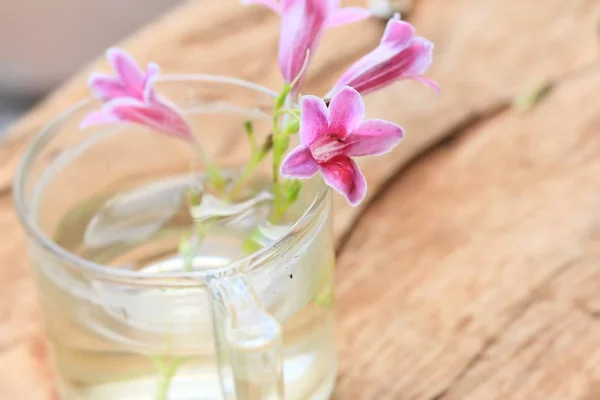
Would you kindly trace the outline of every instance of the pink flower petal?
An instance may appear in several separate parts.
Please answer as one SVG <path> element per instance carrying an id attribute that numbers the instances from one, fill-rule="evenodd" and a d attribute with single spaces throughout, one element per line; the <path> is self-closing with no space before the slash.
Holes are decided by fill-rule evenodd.
<path id="1" fill-rule="evenodd" d="M 406 48 L 410 43 L 411 39 L 415 36 L 415 29 L 410 23 L 399 20 L 396 16 L 388 21 L 381 40 L 381 44 L 394 47 L 399 50 Z"/>
<path id="2" fill-rule="evenodd" d="M 365 105 L 360 94 L 353 88 L 346 86 L 336 93 L 331 100 L 329 107 L 330 117 L 330 132 L 340 133 L 340 137 L 344 137 L 348 133 L 356 129 L 363 121 L 365 117 Z"/>
<path id="3" fill-rule="evenodd" d="M 154 82 L 158 79 L 159 71 L 160 73 L 160 68 L 157 64 L 153 63 L 149 63 L 147 67 L 146 75 L 144 81 L 144 88 L 143 97 L 144 101 L 150 103 L 155 101 L 156 95 L 154 88 Z"/>
<path id="4" fill-rule="evenodd" d="M 387 86 L 396 81 L 404 79 L 410 79 L 420 75 L 428 69 L 432 61 L 432 56 L 433 44 L 425 39 L 418 37 L 413 39 L 410 45 L 389 59 L 385 59 L 381 58 L 382 62 L 378 63 L 375 60 L 380 56 L 376 54 L 385 50 L 382 48 L 378 48 L 365 58 L 371 64 L 370 68 L 366 69 L 358 75 L 351 77 L 347 84 L 353 87 L 363 95 L 380 89 Z M 351 66 L 349 72 L 354 68 Z"/>
<path id="5" fill-rule="evenodd" d="M 430 66 L 432 62 L 433 43 L 421 37 L 418 37 L 413 39 L 410 45 L 391 60 L 388 67 L 380 68 L 374 68 L 369 76 L 365 81 L 364 85 L 371 87 L 378 87 L 386 80 L 388 85 L 392 81 L 403 79 L 411 79 L 424 73 Z M 368 91 L 374 90 L 370 88 Z"/>
<path id="6" fill-rule="evenodd" d="M 374 68 L 389 66 L 392 59 L 409 46 L 413 37 L 415 32 L 413 26 L 406 22 L 393 18 L 388 21 L 380 45 L 369 53 L 357 61 L 348 68 L 336 83 L 333 88 L 326 97 L 328 97 L 344 86 L 348 85 L 357 88 L 360 82 L 368 78 Z"/>
<path id="7" fill-rule="evenodd" d="M 82 127 L 113 122 L 128 122 L 142 125 L 162 133 L 187 140 L 192 138 L 191 129 L 175 104 L 160 96 L 154 89 L 154 84 L 160 71 L 158 65 L 152 63 L 148 64 L 146 71 L 142 71 L 131 57 L 119 49 L 108 49 L 107 56 L 117 75 L 117 79 L 106 75 L 95 74 L 90 77 L 89 84 L 96 96 L 103 100 L 105 104 L 102 110 L 88 115 L 82 123 Z"/>
<path id="8" fill-rule="evenodd" d="M 372 92 L 389 85 L 394 82 L 405 79 L 414 79 L 426 70 L 430 65 L 432 61 L 432 55 L 433 43 L 426 41 L 414 40 L 416 41 L 412 44 L 389 63 L 394 65 L 390 68 L 374 68 L 369 75 L 365 75 L 363 81 L 358 84 L 355 88 L 364 94 Z"/>
<path id="9" fill-rule="evenodd" d="M 281 6 L 277 1 L 273 0 L 242 0 L 242 4 L 255 4 L 264 6 L 270 9 L 276 13 L 280 15 L 281 15 Z"/>
<path id="10" fill-rule="evenodd" d="M 423 74 L 431 65 L 432 59 L 433 43 L 421 37 L 414 37 L 414 28 L 409 23 L 392 18 L 388 23 L 379 46 L 356 62 L 343 74 L 325 98 L 329 98 L 340 88 L 347 85 L 353 87 L 363 95 L 382 88 L 398 80 L 414 78 Z M 429 80 L 429 85 L 436 89 Z"/>
<path id="11" fill-rule="evenodd" d="M 433 55 L 434 44 L 430 41 L 422 37 L 415 37 L 404 51 L 394 59 L 394 62 L 404 61 L 406 64 L 403 73 L 404 76 L 419 75 L 423 74 L 431 65 L 433 58 L 432 53 Z"/>
<path id="12" fill-rule="evenodd" d="M 120 122 L 120 119 L 114 115 L 110 113 L 105 110 L 99 110 L 90 113 L 82 120 L 79 126 L 83 129 L 93 126 L 101 125 Z"/>
<path id="13" fill-rule="evenodd" d="M 346 139 L 348 146 L 346 151 L 346 155 L 351 156 L 380 155 L 390 152 L 403 138 L 403 130 L 400 126 L 384 120 L 375 119 L 365 121 L 359 126 L 357 130 L 348 135 Z"/>
<path id="14" fill-rule="evenodd" d="M 319 169 L 319 166 L 312 156 L 311 152 L 307 147 L 300 145 L 291 151 L 284 160 L 281 166 L 281 172 L 283 176 L 304 179 L 312 177 Z"/>
<path id="15" fill-rule="evenodd" d="M 154 106 L 150 107 L 134 99 L 119 99 L 106 104 L 106 107 L 110 113 L 118 117 L 121 121 L 139 124 L 160 132 L 186 140 L 191 139 L 191 131 L 188 125 L 179 113 L 167 107 Z"/>
<path id="16" fill-rule="evenodd" d="M 310 95 L 306 95 L 301 98 L 300 104 L 301 110 L 301 120 L 299 133 L 302 143 L 306 146 L 308 146 L 314 142 L 318 137 L 326 133 L 329 127 L 329 119 L 330 121 L 329 111 L 326 106 L 324 101 L 318 97 Z"/>
<path id="17" fill-rule="evenodd" d="M 292 82 L 300 73 L 306 61 L 307 53 L 309 57 L 308 62 L 310 63 L 324 31 L 330 10 L 330 6 L 327 1 L 319 0 L 283 0 L 281 5 L 282 7 L 282 15 L 279 48 L 279 65 L 283 76 L 286 82 Z M 297 85 L 301 84 L 302 80 L 301 78 Z"/>
<path id="18" fill-rule="evenodd" d="M 366 9 L 358 7 L 348 7 L 339 9 L 330 16 L 327 22 L 328 27 L 336 27 L 363 20 L 370 17 L 371 15 L 370 11 Z"/>
<path id="19" fill-rule="evenodd" d="M 93 96 L 100 100 L 106 101 L 122 97 L 129 97 L 130 95 L 120 82 L 111 76 L 104 74 L 91 74 L 88 80 L 88 86 L 91 88 Z"/>
<path id="20" fill-rule="evenodd" d="M 321 169 L 324 181 L 332 188 L 345 196 L 351 206 L 356 206 L 365 198 L 367 187 L 366 179 L 355 162 L 348 157 L 343 156 L 339 156 L 321 165 Z"/>
<path id="21" fill-rule="evenodd" d="M 420 75 L 415 75 L 413 76 L 407 77 L 407 79 L 411 79 L 422 83 L 429 87 L 436 92 L 436 94 L 440 95 L 441 93 L 439 85 L 433 80 Z"/>
<path id="22" fill-rule="evenodd" d="M 186 140 L 191 140 L 192 136 L 192 130 L 190 126 L 176 104 L 164 97 L 157 95 L 154 105 L 157 108 L 162 109 L 164 115 L 162 122 L 167 129 L 165 131 Z"/>
<path id="23" fill-rule="evenodd" d="M 142 98 L 144 87 L 144 82 L 145 78 L 144 73 L 133 58 L 125 52 L 119 49 L 112 48 L 107 51 L 106 56 L 118 77 L 125 87 L 130 91 L 131 95 L 137 98 Z"/>

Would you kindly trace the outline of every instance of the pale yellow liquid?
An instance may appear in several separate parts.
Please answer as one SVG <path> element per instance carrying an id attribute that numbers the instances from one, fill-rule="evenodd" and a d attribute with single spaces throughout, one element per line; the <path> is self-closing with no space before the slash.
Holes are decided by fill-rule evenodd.
<path id="1" fill-rule="evenodd" d="M 235 398 L 231 386 L 229 396 L 224 398 L 219 378 L 209 298 L 205 287 L 173 288 L 136 287 L 135 281 L 126 285 L 95 280 L 75 266 L 67 267 L 39 252 L 34 252 L 36 276 L 63 400 L 162 400 Z M 284 347 L 284 383 L 286 399 L 326 399 L 330 396 L 336 373 L 332 288 L 334 259 L 329 227 L 325 224 L 311 238 L 314 242 L 303 249 L 298 262 L 277 266 L 267 274 L 258 273 L 250 279 L 265 308 L 282 323 Z M 182 270 L 183 263 L 176 250 L 180 237 L 191 224 L 185 204 L 174 201 L 172 211 L 166 204 L 154 205 L 153 199 L 180 193 L 180 185 L 166 180 L 160 183 L 161 188 L 128 193 L 125 197 L 113 194 L 75 207 L 56 229 L 55 240 L 62 246 L 86 258 L 116 268 L 157 272 Z M 214 268 L 243 257 L 242 245 L 253 223 L 242 224 L 238 222 L 213 226 L 193 264 L 195 269 Z"/>

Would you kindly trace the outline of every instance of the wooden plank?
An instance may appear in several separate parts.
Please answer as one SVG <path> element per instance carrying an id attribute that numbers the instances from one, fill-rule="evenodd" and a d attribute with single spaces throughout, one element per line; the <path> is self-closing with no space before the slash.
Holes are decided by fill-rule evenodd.
<path id="1" fill-rule="evenodd" d="M 369 199 L 379 199 L 361 220 L 351 240 L 342 249 L 339 267 L 341 374 L 336 399 L 461 398 L 503 398 L 533 393 L 515 383 L 525 373 L 519 368 L 498 375 L 504 351 L 517 352 L 519 343 L 535 343 L 511 327 L 551 324 L 565 314 L 563 301 L 536 319 L 531 311 L 515 316 L 524 301 L 564 265 L 593 247 L 577 243 L 585 236 L 574 227 L 590 227 L 593 222 L 595 128 L 592 93 L 598 92 L 596 78 L 577 80 L 597 58 L 599 4 L 593 0 L 527 2 L 516 0 L 423 0 L 416 3 L 411 18 L 419 33 L 433 39 L 438 47 L 431 75 L 439 81 L 444 95 L 438 98 L 417 84 L 401 83 L 367 99 L 371 116 L 392 119 L 407 128 L 407 138 L 400 149 L 385 157 L 364 160 L 363 164 L 370 186 Z M 83 79 L 89 71 L 107 67 L 98 61 L 74 78 L 12 128 L 9 142 L 0 149 L 0 232 L 10 233 L 0 243 L 0 359 L 0 381 L 0 398 L 49 399 L 53 397 L 45 357 L 37 349 L 42 340 L 34 292 L 27 272 L 23 240 L 10 207 L 10 178 L 29 137 L 59 111 L 88 95 Z M 123 45 L 141 61 L 156 60 L 168 72 L 197 72 L 233 75 L 277 88 L 280 80 L 275 63 L 278 19 L 260 8 L 239 8 L 234 0 L 191 2 L 135 35 Z M 324 93 L 352 60 L 375 46 L 384 25 L 371 21 L 329 32 L 314 64 L 307 92 Z M 520 116 L 507 108 L 513 97 L 546 80 L 564 83 L 531 115 Z M 593 368 L 579 360 L 563 389 L 538 388 L 550 398 L 576 399 L 579 393 L 594 393 L 582 382 L 595 376 Z M 442 137 L 470 131 L 456 146 L 443 147 L 414 165 L 382 195 L 377 195 L 405 164 Z M 336 200 L 337 233 L 340 244 L 368 203 L 354 210 Z M 537 371 L 545 378 L 558 374 L 560 361 L 549 366 L 537 365 Z M 584 337 L 590 342 L 572 350 L 573 357 L 588 348 L 593 356 L 591 332 Z M 568 310 L 578 331 L 588 327 Z M 568 327 L 556 331 L 557 340 L 569 334 Z M 565 201 L 567 194 L 577 195 L 574 201 Z M 555 131 L 560 141 L 548 140 Z M 558 360 L 560 350 L 548 355 Z M 565 170 L 578 177 L 571 181 Z M 12 377 L 27 377 L 27 383 Z"/>
<path id="2" fill-rule="evenodd" d="M 600 358 L 598 323 L 600 272 L 597 267 L 600 241 L 600 116 L 595 98 L 600 86 L 600 71 L 591 70 L 564 80 L 532 113 L 522 114 L 508 111 L 469 130 L 453 144 L 436 149 L 394 183 L 366 213 L 342 251 L 337 285 L 342 349 L 341 375 L 336 398 L 349 399 L 358 391 L 360 399 L 544 399 L 548 400 L 595 399 L 599 397 Z"/>

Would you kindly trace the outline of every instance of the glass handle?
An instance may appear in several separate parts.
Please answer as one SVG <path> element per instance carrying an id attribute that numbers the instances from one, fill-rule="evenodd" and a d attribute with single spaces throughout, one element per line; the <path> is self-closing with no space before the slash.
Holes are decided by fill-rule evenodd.
<path id="1" fill-rule="evenodd" d="M 234 276 L 217 278 L 207 281 L 212 297 L 212 307 L 218 360 L 221 384 L 225 399 L 246 400 L 284 400 L 282 368 L 283 363 L 281 326 L 278 321 L 261 307 L 256 296 L 243 274 Z"/>

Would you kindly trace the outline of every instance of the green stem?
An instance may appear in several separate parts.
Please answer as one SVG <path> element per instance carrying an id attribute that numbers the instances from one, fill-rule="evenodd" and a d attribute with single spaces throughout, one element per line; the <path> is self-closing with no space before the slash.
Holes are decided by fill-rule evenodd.
<path id="1" fill-rule="evenodd" d="M 260 149 L 253 145 L 250 161 L 246 166 L 244 170 L 232 188 L 229 193 L 229 198 L 233 200 L 252 174 L 256 168 L 271 150 L 273 147 L 273 135 L 269 135 L 266 139 Z"/>
<path id="2" fill-rule="evenodd" d="M 180 255 L 183 259 L 184 265 L 184 271 L 189 272 L 193 270 L 193 263 L 194 259 L 199 252 L 202 242 L 215 221 L 214 217 L 209 219 L 201 221 L 194 221 L 194 226 L 192 232 L 183 236 L 180 242 L 178 250 Z"/>
<path id="3" fill-rule="evenodd" d="M 252 157 L 251 161 L 247 164 L 242 173 L 232 188 L 229 193 L 229 198 L 234 199 L 238 193 L 242 188 L 254 171 L 258 165 L 259 161 L 258 157 Z"/>
<path id="4" fill-rule="evenodd" d="M 273 163 L 272 167 L 273 181 L 273 190 L 274 200 L 273 211 L 270 218 L 271 223 L 277 223 L 284 214 L 289 206 L 284 200 L 282 190 L 282 184 L 279 173 L 281 163 L 283 156 L 287 149 L 290 135 L 297 132 L 299 128 L 299 121 L 300 119 L 299 110 L 284 108 L 288 100 L 288 96 L 291 91 L 293 85 L 286 85 L 275 101 L 273 113 Z M 287 123 L 284 130 L 280 133 L 279 118 L 283 115 L 290 115 L 293 119 L 291 123 Z"/>
<path id="5" fill-rule="evenodd" d="M 300 117 L 299 113 L 298 115 L 298 110 L 292 109 L 281 109 L 275 113 L 275 116 L 279 117 L 280 116 L 286 114 L 296 119 L 299 119 Z"/>
<path id="6" fill-rule="evenodd" d="M 253 154 L 257 151 L 257 147 L 256 140 L 254 133 L 254 129 L 252 121 L 245 121 L 244 124 L 244 128 L 246 132 L 246 134 L 250 142 L 250 145 L 252 153 Z"/>
<path id="7" fill-rule="evenodd" d="M 181 364 L 188 359 L 185 357 L 175 357 L 171 359 L 169 363 L 166 366 L 163 357 L 156 357 L 154 360 L 155 365 L 161 376 L 155 396 L 155 400 L 168 400 L 168 394 L 173 378 Z"/>
<path id="8" fill-rule="evenodd" d="M 271 219 L 271 223 L 276 223 L 281 216 L 280 211 L 282 201 L 279 171 L 282 156 L 281 149 L 279 142 L 281 140 L 279 132 L 279 117 L 277 114 L 278 109 L 275 109 L 273 120 L 273 139 L 274 143 L 273 150 L 273 162 L 272 166 L 273 182 L 274 210 Z"/>
<path id="9" fill-rule="evenodd" d="M 165 342 L 165 349 L 162 355 L 151 356 L 150 358 L 154 365 L 156 370 L 160 374 L 160 378 L 155 396 L 155 400 L 168 400 L 168 394 L 174 377 L 177 371 L 182 364 L 192 359 L 192 357 L 178 356 L 171 356 L 168 363 L 166 354 L 172 353 L 173 346 L 172 321 L 168 324 L 170 325 Z"/>
<path id="10" fill-rule="evenodd" d="M 208 155 L 204 150 L 198 141 L 194 138 L 192 142 L 193 148 L 199 155 L 206 169 L 208 178 L 218 191 L 223 191 L 225 187 L 225 181 L 218 167 L 213 163 Z"/>

